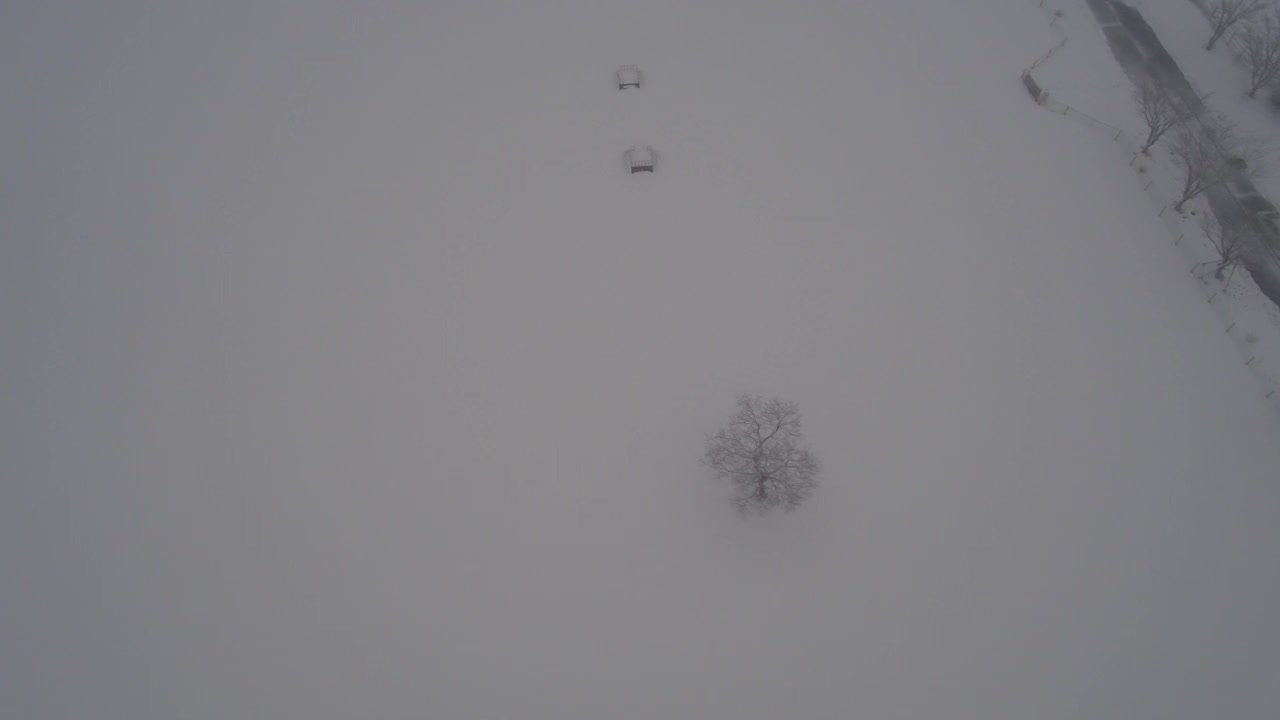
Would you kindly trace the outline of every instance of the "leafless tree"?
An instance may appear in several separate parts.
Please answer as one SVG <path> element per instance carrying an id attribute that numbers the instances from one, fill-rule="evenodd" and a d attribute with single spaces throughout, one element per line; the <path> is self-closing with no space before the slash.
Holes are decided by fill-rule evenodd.
<path id="1" fill-rule="evenodd" d="M 719 432 L 707 438 L 705 462 L 719 477 L 730 481 L 734 492 L 732 502 L 740 512 L 765 512 L 780 505 L 789 512 L 799 506 L 816 489 L 820 463 L 803 444 L 800 414 L 795 403 L 778 398 L 764 399 L 758 396 L 744 395 L 738 398 L 736 410 Z"/>
<path id="2" fill-rule="evenodd" d="M 1199 115 L 1192 122 L 1180 123 L 1170 147 L 1171 159 L 1184 170 L 1184 183 L 1181 196 L 1174 209 L 1181 212 L 1185 203 L 1212 187 L 1234 180 L 1255 178 L 1263 173 L 1271 148 L 1264 140 L 1243 133 L 1225 117 Z"/>
<path id="3" fill-rule="evenodd" d="M 1142 154 L 1148 155 L 1150 148 L 1181 120 L 1189 114 L 1184 108 L 1184 104 L 1176 99 L 1155 81 L 1147 80 L 1134 90 L 1133 97 L 1148 128 L 1148 134 L 1141 150 Z"/>
<path id="4" fill-rule="evenodd" d="M 1201 194 L 1207 189 L 1225 180 L 1230 172 L 1220 154 L 1216 152 L 1204 134 L 1191 127 L 1179 127 L 1175 134 L 1170 149 L 1173 161 L 1184 170 L 1184 182 L 1180 198 L 1175 204 L 1174 209 L 1181 213 L 1185 203 Z"/>
<path id="5" fill-rule="evenodd" d="M 1237 225 L 1233 224 L 1225 227 L 1218 222 L 1211 212 L 1205 212 L 1200 222 L 1201 227 L 1206 237 L 1220 255 L 1214 274 L 1217 279 L 1223 280 L 1225 272 L 1239 262 L 1246 236 L 1244 231 Z"/>
<path id="6" fill-rule="evenodd" d="M 1268 14 L 1259 20 L 1248 22 L 1239 35 L 1240 57 L 1250 74 L 1250 88 L 1246 94 L 1249 98 L 1254 98 L 1258 90 L 1275 82 L 1280 76 L 1280 15 Z"/>
<path id="7" fill-rule="evenodd" d="M 1260 12 L 1265 6 L 1265 0 L 1218 0 L 1209 3 L 1204 9 L 1212 28 L 1212 34 L 1205 46 L 1205 50 L 1212 50 L 1217 42 L 1234 26 L 1243 20 Z"/>

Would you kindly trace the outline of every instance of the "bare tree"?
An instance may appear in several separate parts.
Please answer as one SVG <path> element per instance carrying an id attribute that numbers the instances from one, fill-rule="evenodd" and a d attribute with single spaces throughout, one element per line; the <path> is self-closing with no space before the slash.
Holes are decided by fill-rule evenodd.
<path id="1" fill-rule="evenodd" d="M 1212 33 L 1204 48 L 1212 51 L 1216 43 L 1235 25 L 1245 19 L 1261 11 L 1265 5 L 1265 0 L 1218 0 L 1209 4 L 1204 8 L 1212 28 Z"/>
<path id="2" fill-rule="evenodd" d="M 715 435 L 708 437 L 704 462 L 721 478 L 729 480 L 734 488 L 733 503 L 740 512 L 754 511 L 762 513 L 780 505 L 789 511 L 799 506 L 816 488 L 820 463 L 803 444 L 800 415 L 795 403 L 777 398 L 763 399 L 759 396 L 743 395 L 738 398 L 736 411 Z"/>
<path id="3" fill-rule="evenodd" d="M 1176 100 L 1160 85 L 1155 81 L 1147 80 L 1134 90 L 1133 97 L 1148 128 L 1148 134 L 1141 150 L 1142 154 L 1149 155 L 1149 149 L 1157 142 L 1187 114 L 1183 110 L 1183 104 Z"/>
<path id="4" fill-rule="evenodd" d="M 1244 231 L 1237 225 L 1224 226 L 1218 222 L 1211 212 L 1205 212 L 1201 219 L 1200 224 L 1206 237 L 1219 254 L 1219 260 L 1214 274 L 1217 279 L 1223 280 L 1225 271 L 1239 262 L 1246 235 Z"/>
<path id="5" fill-rule="evenodd" d="M 1280 16 L 1268 14 L 1260 20 L 1247 23 L 1239 37 L 1240 56 L 1250 74 L 1250 88 L 1246 94 L 1250 98 L 1254 98 L 1258 90 L 1275 82 L 1280 76 Z"/>
<path id="6" fill-rule="evenodd" d="M 1259 138 L 1241 133 L 1237 127 L 1223 116 L 1207 117 L 1197 116 L 1195 123 L 1182 124 L 1177 128 L 1170 149 L 1173 161 L 1184 170 L 1184 183 L 1181 197 L 1174 207 L 1180 213 L 1185 203 L 1210 188 L 1234 180 L 1244 180 L 1258 176 L 1263 172 L 1271 147 Z"/>
<path id="7" fill-rule="evenodd" d="M 1206 138 L 1194 128 L 1184 126 L 1179 128 L 1170 147 L 1173 161 L 1184 170 L 1184 183 L 1180 198 L 1175 204 L 1174 209 L 1181 213 L 1185 203 L 1204 192 L 1208 188 L 1225 180 L 1229 172 L 1225 163 Z"/>

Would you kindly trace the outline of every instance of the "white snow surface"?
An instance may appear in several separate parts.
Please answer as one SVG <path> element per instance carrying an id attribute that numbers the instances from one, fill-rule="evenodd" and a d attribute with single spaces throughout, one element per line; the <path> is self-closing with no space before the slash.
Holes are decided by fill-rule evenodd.
<path id="1" fill-rule="evenodd" d="M 362 4 L 297 0 L 102 4 L 70 1 L 0 5 L 0 510 L 0 708 L 20 718 L 733 718 L 1273 718 L 1280 703 L 1280 426 L 1115 145 L 1034 105 L 1017 73 L 1056 40 L 1032 0 L 793 2 L 571 0 Z M 798 513 L 737 517 L 699 462 L 703 443 L 744 391 L 798 401 L 825 483 Z M 629 175 L 617 160 L 633 144 L 662 154 L 657 174 Z M 626 61 L 644 68 L 644 88 L 618 93 L 613 72 Z"/>

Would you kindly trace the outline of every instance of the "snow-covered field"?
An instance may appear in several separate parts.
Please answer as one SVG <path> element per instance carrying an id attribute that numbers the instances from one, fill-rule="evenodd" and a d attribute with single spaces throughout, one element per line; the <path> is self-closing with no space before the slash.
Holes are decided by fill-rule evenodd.
<path id="1" fill-rule="evenodd" d="M 452 3 L 222 2 L 10 3 L 0 8 L 0 571 L 0 715 L 28 718 L 984 718 L 1275 718 L 1280 668 L 1280 426 L 1115 146 L 1030 102 L 1016 74 L 1056 40 L 1032 0 L 867 0 L 857 3 L 576 0 Z M 814 500 L 795 514 L 738 518 L 699 465 L 702 443 L 744 391 L 796 399 L 826 474 Z M 659 151 L 657 174 L 627 175 L 621 154 L 634 144 Z M 618 92 L 612 72 L 630 62 L 646 73 L 642 90 Z"/>

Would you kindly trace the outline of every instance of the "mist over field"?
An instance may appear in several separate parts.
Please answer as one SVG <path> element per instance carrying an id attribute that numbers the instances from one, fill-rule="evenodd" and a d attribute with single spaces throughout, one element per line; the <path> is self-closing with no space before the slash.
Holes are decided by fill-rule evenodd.
<path id="1" fill-rule="evenodd" d="M 16 0 L 0 8 L 0 716 L 38 720 L 70 718 L 810 719 L 1274 718 L 1280 703 L 1280 426 L 1115 148 L 1031 103 L 1016 76 L 1055 40 L 1031 0 L 402 2 Z M 745 392 L 795 401 L 822 483 L 795 512 L 739 516 L 702 460 L 707 442 Z M 656 150 L 655 173 L 628 173 L 623 153 L 632 146 Z M 629 63 L 643 71 L 642 87 L 619 91 L 614 71 Z"/>

